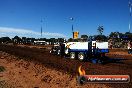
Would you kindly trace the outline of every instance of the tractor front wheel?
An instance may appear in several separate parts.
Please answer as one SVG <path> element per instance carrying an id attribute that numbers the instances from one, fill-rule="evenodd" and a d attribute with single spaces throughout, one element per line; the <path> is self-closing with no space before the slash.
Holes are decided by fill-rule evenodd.
<path id="1" fill-rule="evenodd" d="M 75 52 L 70 52 L 70 59 L 75 59 Z"/>
<path id="2" fill-rule="evenodd" d="M 78 54 L 78 58 L 81 62 L 82 61 L 85 59 L 85 54 L 81 52 Z"/>

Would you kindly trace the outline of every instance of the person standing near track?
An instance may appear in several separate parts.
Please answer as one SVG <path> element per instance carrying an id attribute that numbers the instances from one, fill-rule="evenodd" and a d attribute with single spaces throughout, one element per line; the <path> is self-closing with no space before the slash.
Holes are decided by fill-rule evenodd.
<path id="1" fill-rule="evenodd" d="M 132 54 L 132 41 L 129 41 L 128 44 L 128 54 Z"/>

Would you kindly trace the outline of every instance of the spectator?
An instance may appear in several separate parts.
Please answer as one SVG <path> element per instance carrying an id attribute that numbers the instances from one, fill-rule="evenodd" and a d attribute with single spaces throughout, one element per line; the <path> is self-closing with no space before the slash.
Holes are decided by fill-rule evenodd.
<path id="1" fill-rule="evenodd" d="M 131 54 L 132 54 L 132 41 L 130 41 L 127 43 L 128 47 L 128 53 Z"/>

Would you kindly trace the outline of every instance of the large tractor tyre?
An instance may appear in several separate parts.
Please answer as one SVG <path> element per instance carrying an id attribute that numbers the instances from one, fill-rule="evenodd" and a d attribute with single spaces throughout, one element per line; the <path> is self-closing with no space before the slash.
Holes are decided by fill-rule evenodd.
<path id="1" fill-rule="evenodd" d="M 83 76 L 78 76 L 77 79 L 78 84 L 81 85 L 85 84 L 87 81 L 87 79 Z"/>
<path id="2" fill-rule="evenodd" d="M 82 61 L 85 59 L 85 54 L 81 52 L 79 53 L 78 54 L 78 58 L 81 62 Z"/>
<path id="3" fill-rule="evenodd" d="M 57 55 L 60 55 L 61 53 L 61 51 L 59 50 L 57 50 Z"/>
<path id="4" fill-rule="evenodd" d="M 70 59 L 75 59 L 75 52 L 70 52 Z"/>

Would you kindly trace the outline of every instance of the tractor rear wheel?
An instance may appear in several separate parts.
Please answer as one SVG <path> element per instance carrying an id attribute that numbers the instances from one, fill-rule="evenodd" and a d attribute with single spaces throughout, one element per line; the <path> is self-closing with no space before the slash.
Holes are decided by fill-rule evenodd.
<path id="1" fill-rule="evenodd" d="M 78 58 L 81 62 L 82 61 L 85 59 L 85 54 L 81 52 L 78 54 Z"/>
<path id="2" fill-rule="evenodd" d="M 57 55 L 60 55 L 61 54 L 60 50 L 57 50 Z"/>
<path id="3" fill-rule="evenodd" d="M 70 59 L 75 59 L 75 52 L 70 52 Z"/>

